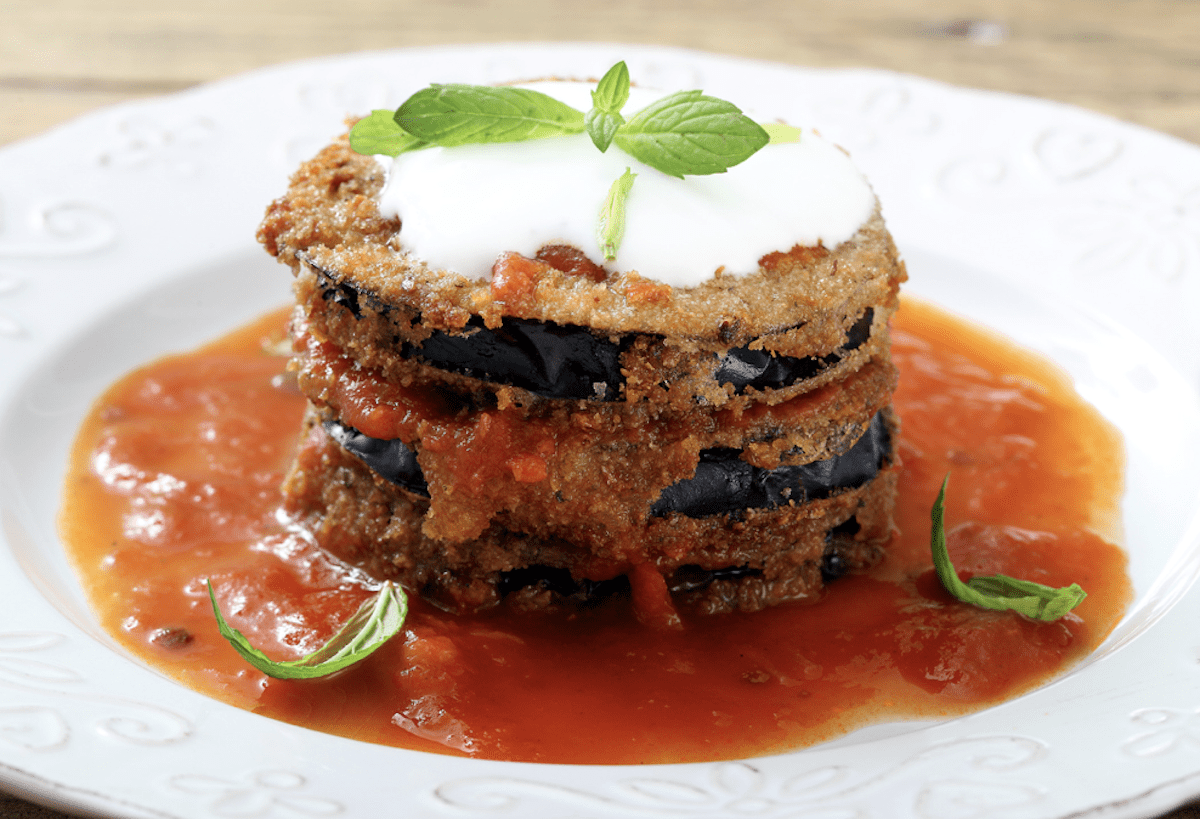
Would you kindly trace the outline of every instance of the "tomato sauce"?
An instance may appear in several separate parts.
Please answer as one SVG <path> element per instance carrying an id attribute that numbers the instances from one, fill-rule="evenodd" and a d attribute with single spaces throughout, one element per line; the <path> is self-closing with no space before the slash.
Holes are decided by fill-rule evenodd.
<path id="1" fill-rule="evenodd" d="M 247 665 L 218 634 L 204 585 L 210 578 L 229 622 L 269 655 L 288 660 L 316 649 L 372 592 L 371 580 L 327 557 L 283 515 L 278 487 L 295 449 L 304 403 L 273 351 L 284 335 L 282 311 L 191 354 L 164 359 L 127 376 L 101 397 L 79 434 L 67 481 L 60 528 L 100 621 L 133 655 L 199 691 L 262 715 L 357 739 L 427 751 L 498 759 L 567 763 L 655 763 L 743 758 L 806 746 L 876 721 L 953 716 L 985 707 L 1042 684 L 1092 651 L 1119 620 L 1132 595 L 1118 538 L 1122 456 L 1119 436 L 1054 367 L 999 338 L 908 298 L 893 321 L 893 355 L 902 375 L 894 403 L 903 423 L 899 450 L 903 463 L 896 517 L 901 532 L 876 570 L 836 580 L 814 605 L 784 605 L 753 614 L 688 615 L 676 630 L 644 629 L 622 597 L 570 615 L 503 611 L 452 617 L 414 598 L 404 631 L 360 665 L 321 681 L 272 680 Z M 958 604 L 940 588 L 929 558 L 929 511 L 944 474 L 951 473 L 946 512 L 949 548 L 960 575 L 1003 573 L 1054 585 L 1078 582 L 1089 595 L 1071 615 L 1049 625 Z"/>

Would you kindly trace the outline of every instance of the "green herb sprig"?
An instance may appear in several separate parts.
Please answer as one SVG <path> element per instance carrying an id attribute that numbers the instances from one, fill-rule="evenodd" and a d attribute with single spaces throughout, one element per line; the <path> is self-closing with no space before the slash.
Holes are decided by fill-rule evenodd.
<path id="1" fill-rule="evenodd" d="M 606 152 L 617 131 L 626 122 L 620 111 L 628 100 L 630 92 L 630 79 L 627 67 L 623 61 L 617 63 L 601 78 L 596 90 L 591 92 L 593 106 L 585 116 L 585 127 L 594 144 L 602 153 Z"/>
<path id="2" fill-rule="evenodd" d="M 216 600 L 215 592 L 210 581 L 207 585 L 210 599 L 220 633 L 248 663 L 269 676 L 280 679 L 310 679 L 330 675 L 365 659 L 402 629 L 407 613 L 407 598 L 402 589 L 389 581 L 384 583 L 376 595 L 366 600 L 329 641 L 313 652 L 299 659 L 290 661 L 274 661 L 250 644 L 242 633 L 228 624 L 221 612 Z"/>
<path id="3" fill-rule="evenodd" d="M 656 101 L 626 120 L 620 111 L 629 99 L 630 77 L 624 61 L 611 67 L 592 93 L 593 106 L 586 114 L 543 93 L 526 88 L 437 83 L 415 93 L 396 110 L 388 123 L 385 112 L 376 111 L 352 127 L 349 144 L 357 153 L 394 155 L 432 145 L 445 147 L 519 141 L 587 132 L 598 149 L 605 152 L 612 143 L 648 166 L 677 177 L 721 173 L 743 161 L 770 142 L 772 135 L 729 102 L 705 95 L 699 90 L 676 92 Z"/>
<path id="4" fill-rule="evenodd" d="M 959 578 L 948 555 L 944 527 L 944 510 L 945 494 L 949 479 L 947 474 L 931 511 L 931 549 L 935 570 L 944 587 L 958 600 L 985 609 L 1002 611 L 1010 610 L 1037 621 L 1050 622 L 1065 616 L 1086 597 L 1086 593 L 1078 584 L 1057 588 L 1030 581 L 1017 579 L 1004 575 L 975 576 L 965 583 Z"/>

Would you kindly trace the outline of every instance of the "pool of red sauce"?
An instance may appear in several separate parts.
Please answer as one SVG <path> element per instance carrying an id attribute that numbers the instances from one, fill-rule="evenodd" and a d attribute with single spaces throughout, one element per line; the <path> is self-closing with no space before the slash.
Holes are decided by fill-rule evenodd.
<path id="1" fill-rule="evenodd" d="M 270 351 L 284 333 L 282 311 L 194 353 L 161 360 L 124 378 L 101 398 L 79 434 L 68 479 L 60 528 L 100 621 L 136 656 L 194 689 L 266 716 L 357 739 L 421 750 L 499 759 L 567 763 L 654 763 L 739 758 L 799 748 L 878 721 L 950 716 L 986 707 L 1042 684 L 1091 652 L 1118 621 L 1132 596 L 1123 553 L 1115 545 L 1122 456 L 1119 435 L 1074 393 L 1066 377 L 1042 360 L 920 302 L 907 299 L 893 322 L 893 355 L 902 373 L 895 403 L 903 425 L 899 449 L 903 464 L 896 518 L 900 531 L 883 563 L 869 574 L 840 578 L 815 605 L 786 605 L 754 614 L 687 616 L 680 631 L 639 627 L 624 599 L 570 616 L 520 615 L 505 611 L 456 618 L 414 599 L 404 632 L 359 666 L 322 681 L 278 681 L 249 668 L 218 634 L 203 582 L 210 577 L 229 621 L 269 654 L 281 659 L 303 655 L 323 642 L 370 592 L 370 581 L 328 560 L 281 516 L 278 488 L 296 442 L 304 401 L 282 374 L 285 360 Z M 951 554 L 961 575 L 1001 572 L 1054 585 L 1080 582 L 1089 596 L 1069 617 L 1045 625 L 956 603 L 941 589 L 929 564 L 929 508 L 945 473 L 952 473 L 946 513 Z"/>

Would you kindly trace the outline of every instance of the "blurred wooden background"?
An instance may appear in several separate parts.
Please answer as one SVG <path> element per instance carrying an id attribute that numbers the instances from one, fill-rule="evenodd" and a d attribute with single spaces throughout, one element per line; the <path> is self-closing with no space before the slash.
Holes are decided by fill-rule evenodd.
<path id="1" fill-rule="evenodd" d="M 168 93 L 261 66 L 313 56 L 396 47 L 460 43 L 551 40 L 625 42 L 672 45 L 801 65 L 895 69 L 962 85 L 1037 96 L 1086 107 L 1200 143 L 1200 0 L 744 0 L 606 0 L 594 2 L 539 0 L 320 0 L 0 0 L 0 145 L 27 138 L 86 111 L 125 100 Z M 0 795 L 0 816 L 21 819 L 56 819 L 63 814 Z M 1200 819 L 1200 807 L 1187 807 L 1171 814 L 1171 819 Z"/>
<path id="2" fill-rule="evenodd" d="M 433 44 L 541 40 L 605 41 L 668 44 L 804 65 L 876 67 L 914 73 L 958 84 L 1038 96 L 1084 106 L 1200 143 L 1200 2 L 1193 0 L 800 0 L 607 0 L 600 2 L 537 0 L 342 0 L 335 2 L 296 0 L 2 0 L 0 24 L 0 144 L 27 137 L 85 111 L 126 99 L 166 93 L 260 66 L 300 58 L 362 50 Z"/>

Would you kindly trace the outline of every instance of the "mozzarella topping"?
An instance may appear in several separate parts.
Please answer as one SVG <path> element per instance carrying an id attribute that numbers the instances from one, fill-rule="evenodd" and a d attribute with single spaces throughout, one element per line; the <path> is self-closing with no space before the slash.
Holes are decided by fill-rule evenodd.
<path id="1" fill-rule="evenodd" d="M 625 233 L 615 259 L 603 264 L 609 271 L 633 271 L 677 288 L 699 285 L 721 268 L 726 276 L 757 271 L 759 259 L 767 253 L 820 244 L 832 248 L 852 237 L 875 209 L 875 196 L 865 179 L 840 149 L 806 128 L 797 142 L 768 145 L 725 173 L 676 179 L 641 163 L 612 144 L 604 154 L 598 151 L 587 134 L 544 138 L 524 142 L 423 149 L 380 159 L 389 171 L 379 204 L 382 215 L 401 219 L 400 241 L 404 249 L 434 268 L 487 280 L 498 253 L 511 250 L 532 257 L 545 244 L 571 244 L 599 263 L 602 256 L 596 236 L 600 211 L 612 183 L 629 167 L 637 176 L 626 203 Z M 590 107 L 591 84 L 578 82 L 540 82 L 526 85 L 585 111 Z M 624 110 L 626 118 L 665 94 L 634 87 Z"/>

